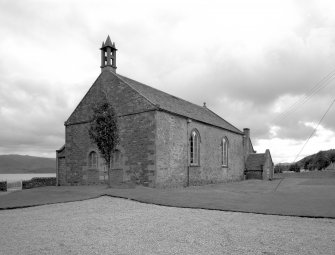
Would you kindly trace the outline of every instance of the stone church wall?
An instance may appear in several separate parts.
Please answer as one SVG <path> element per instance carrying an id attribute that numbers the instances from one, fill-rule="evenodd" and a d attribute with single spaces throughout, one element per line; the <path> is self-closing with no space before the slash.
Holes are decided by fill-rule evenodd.
<path id="1" fill-rule="evenodd" d="M 186 118 L 177 116 L 163 111 L 156 110 L 157 106 L 152 104 L 144 97 L 112 73 L 106 71 L 100 75 L 71 115 L 65 125 L 66 131 L 64 163 L 60 164 L 58 176 L 60 185 L 94 184 L 106 181 L 106 166 L 103 159 L 99 157 L 98 169 L 89 169 L 88 164 L 88 155 L 92 150 L 99 154 L 95 145 L 90 141 L 88 133 L 93 106 L 106 95 L 114 107 L 119 117 L 120 139 L 120 144 L 118 148 L 122 155 L 122 177 L 118 168 L 117 180 L 130 181 L 140 185 L 161 187 L 168 186 L 180 186 L 222 182 L 241 179 L 243 175 L 244 161 L 243 136 L 193 120 L 189 123 Z M 200 166 L 188 166 L 188 137 L 194 127 L 198 130 L 201 138 L 200 153 Z M 229 142 L 228 167 L 221 167 L 222 154 L 221 143 L 222 137 L 227 137 Z"/>
<path id="2" fill-rule="evenodd" d="M 118 115 L 124 115 L 151 110 L 154 108 L 146 99 L 126 84 L 118 79 L 115 75 L 107 71 L 101 74 L 94 83 L 68 119 L 67 123 L 77 123 L 90 120 L 93 112 L 93 108 L 97 102 L 101 101 L 106 95 Z"/>
<path id="3" fill-rule="evenodd" d="M 155 133 L 154 106 L 148 102 L 145 98 L 126 84 L 114 74 L 105 70 L 97 79 L 71 115 L 65 125 L 66 129 L 65 150 L 65 160 L 66 170 L 59 174 L 62 178 L 61 185 L 94 184 L 104 182 L 107 178 L 105 161 L 99 156 L 97 169 L 90 169 L 88 166 L 88 156 L 91 151 L 99 152 L 95 145 L 91 142 L 88 134 L 88 130 L 90 126 L 89 121 L 92 115 L 94 105 L 106 95 L 119 117 L 120 138 L 121 141 L 118 149 L 122 152 L 122 157 L 123 177 L 118 176 L 118 179 L 123 179 L 123 181 L 132 181 L 139 184 L 151 186 L 154 180 L 155 160 Z"/>
<path id="4" fill-rule="evenodd" d="M 86 177 L 88 176 L 92 177 L 92 173 L 83 172 L 83 168 L 86 167 L 87 169 L 88 159 L 88 152 L 95 148 L 90 141 L 88 135 L 89 123 L 84 123 L 80 124 L 66 126 L 66 133 L 65 144 L 66 154 L 65 158 L 66 162 L 66 184 L 74 185 L 79 184 L 83 184 L 87 181 Z M 94 182 L 94 180 L 89 180 L 89 182 Z"/>
<path id="5" fill-rule="evenodd" d="M 187 158 L 187 123 L 185 118 L 178 117 L 174 115 L 159 111 L 157 111 L 156 114 L 157 130 L 156 139 L 157 163 L 156 186 L 161 187 L 167 186 L 169 187 L 186 185 L 187 181 L 187 167 L 188 163 Z"/>
<path id="6" fill-rule="evenodd" d="M 120 123 L 120 133 L 121 141 L 120 145 L 123 149 L 125 158 L 124 162 L 125 166 L 124 171 L 125 176 L 124 181 L 129 181 L 146 186 L 153 186 L 155 177 L 155 131 L 156 127 L 155 118 L 155 111 L 151 111 L 138 114 L 122 117 Z"/>
<path id="7" fill-rule="evenodd" d="M 122 153 L 123 162 L 122 166 L 123 172 L 123 182 L 129 181 L 148 186 L 153 186 L 155 167 L 155 126 L 154 111 L 147 112 L 126 116 L 119 118 L 120 138 L 120 143 L 118 148 Z M 101 172 L 105 166 L 103 158 L 99 157 L 99 169 L 90 169 L 87 167 L 88 163 L 88 156 L 91 151 L 95 151 L 99 154 L 97 147 L 91 142 L 88 133 L 90 124 L 84 123 L 82 124 L 70 125 L 66 127 L 66 159 L 67 171 L 66 175 L 67 183 L 72 185 L 79 184 L 96 184 L 102 182 Z"/>
<path id="8" fill-rule="evenodd" d="M 243 178 L 244 164 L 244 157 L 243 136 L 193 120 L 188 124 L 186 118 L 180 117 L 164 112 L 156 112 L 157 128 L 157 139 L 156 143 L 157 153 L 157 169 L 156 182 L 157 186 L 176 186 L 195 185 L 210 183 L 215 183 L 226 182 L 236 180 L 240 180 Z M 201 138 L 200 149 L 200 166 L 188 166 L 188 136 L 194 128 L 198 130 Z M 228 140 L 228 167 L 222 167 L 222 152 L 221 141 L 225 136 Z"/>

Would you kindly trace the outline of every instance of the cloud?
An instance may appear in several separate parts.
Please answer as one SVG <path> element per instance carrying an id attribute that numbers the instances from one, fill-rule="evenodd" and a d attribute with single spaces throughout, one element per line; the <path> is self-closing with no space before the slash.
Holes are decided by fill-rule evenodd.
<path id="1" fill-rule="evenodd" d="M 0 3 L 0 93 L 1 141 L 0 153 L 12 152 L 53 153 L 64 141 L 64 122 L 92 84 L 99 73 L 99 46 L 109 33 L 118 48 L 118 72 L 129 77 L 200 105 L 204 103 L 238 128 L 250 127 L 255 146 L 262 148 L 274 142 L 273 148 L 289 146 L 293 148 L 302 144 L 313 129 L 308 123 L 317 123 L 331 102 L 335 87 L 332 81 L 308 101 L 286 114 L 285 112 L 293 103 L 307 95 L 309 89 L 334 69 L 333 60 L 335 56 L 334 4 L 330 1 L 213 1 L 209 4 L 203 1 L 105 1 L 94 3 L 74 0 L 65 2 L 53 1 L 4 1 Z M 330 112 L 322 123 L 323 131 L 335 132 L 335 120 Z M 274 149 L 272 154 L 275 160 L 289 158 L 288 150 Z"/>
<path id="2" fill-rule="evenodd" d="M 66 100 L 59 92 L 55 86 L 50 86 L 50 83 L 45 81 L 27 80 L 16 80 L 9 82 L 1 82 L 0 87 L 0 118 L 2 123 L 0 129 L 1 150 L 3 154 L 9 148 L 15 149 L 15 146 L 21 147 L 24 146 L 28 147 L 30 146 L 35 147 L 39 146 L 44 147 L 60 146 L 63 135 L 59 125 L 64 122 L 64 115 L 68 110 L 69 105 Z"/>
<path id="3" fill-rule="evenodd" d="M 326 150 L 334 148 L 335 138 L 335 132 L 325 128 L 321 125 L 318 129 L 315 136 L 313 136 L 305 146 L 303 151 L 301 151 L 305 142 L 302 143 L 294 139 L 285 138 L 283 139 L 279 138 L 267 139 L 258 139 L 254 145 L 257 147 L 259 152 L 263 152 L 266 148 L 271 148 L 272 155 L 277 155 L 274 159 L 274 163 L 285 162 L 292 162 L 295 160 L 297 161 L 304 157 L 312 154 L 317 152 L 321 150 Z M 317 123 L 305 123 L 306 126 L 310 126 L 314 127 Z"/>

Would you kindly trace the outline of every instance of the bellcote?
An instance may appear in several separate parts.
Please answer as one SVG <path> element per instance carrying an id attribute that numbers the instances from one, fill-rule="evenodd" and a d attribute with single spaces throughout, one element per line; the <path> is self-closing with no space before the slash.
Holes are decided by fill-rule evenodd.
<path id="1" fill-rule="evenodd" d="M 108 36 L 105 42 L 102 43 L 102 47 L 100 48 L 101 52 L 101 71 L 109 70 L 110 71 L 116 72 L 117 67 L 116 66 L 116 52 L 117 50 L 114 42 L 112 43 L 110 38 L 109 35 Z"/>

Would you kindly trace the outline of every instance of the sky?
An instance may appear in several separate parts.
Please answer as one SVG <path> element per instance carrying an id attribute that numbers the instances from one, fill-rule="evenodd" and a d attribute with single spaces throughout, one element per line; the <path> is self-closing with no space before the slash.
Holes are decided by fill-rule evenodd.
<path id="1" fill-rule="evenodd" d="M 136 1 L 131 0 L 87 1 L 66 1 L 0 0 L 0 154 L 19 154 L 48 157 L 55 157 L 55 150 L 60 148 L 64 143 L 65 130 L 64 123 L 100 73 L 100 53 L 99 48 L 108 35 L 117 45 L 117 72 L 121 74 L 194 103 L 201 105 L 205 102 L 208 107 L 239 129 L 250 128 L 252 141 L 256 151 L 261 152 L 270 149 L 274 163 L 290 162 L 321 150 L 335 149 L 335 106 L 330 107 L 335 97 L 335 2 L 318 0 L 276 0 L 252 1 L 236 0 L 226 1 L 176 0 Z M 299 154 L 306 141 L 317 125 L 315 133 Z M 328 112 L 319 125 L 318 123 L 329 107 Z"/>

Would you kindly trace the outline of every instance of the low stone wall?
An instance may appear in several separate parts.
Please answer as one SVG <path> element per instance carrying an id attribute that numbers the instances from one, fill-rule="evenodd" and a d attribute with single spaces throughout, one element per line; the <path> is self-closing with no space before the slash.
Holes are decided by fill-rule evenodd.
<path id="1" fill-rule="evenodd" d="M 262 173 L 263 171 L 261 170 L 257 171 L 259 170 L 255 170 L 251 171 L 247 171 L 245 172 L 246 176 L 246 179 L 258 179 L 262 180 L 263 179 L 263 175 Z"/>
<path id="2" fill-rule="evenodd" d="M 0 191 L 2 191 L 6 192 L 7 190 L 7 182 L 5 181 L 0 181 Z"/>
<path id="3" fill-rule="evenodd" d="M 28 181 L 22 181 L 22 189 L 27 189 L 39 187 L 46 186 L 56 186 L 56 178 L 54 177 L 37 177 L 32 179 Z"/>

